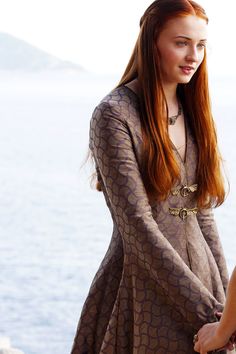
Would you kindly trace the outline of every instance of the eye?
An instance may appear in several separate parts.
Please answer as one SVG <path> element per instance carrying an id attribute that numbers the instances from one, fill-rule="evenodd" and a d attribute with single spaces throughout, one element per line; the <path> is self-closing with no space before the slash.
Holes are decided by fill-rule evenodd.
<path id="1" fill-rule="evenodd" d="M 186 41 L 177 41 L 176 44 L 178 47 L 183 47 L 188 45 L 188 42 Z"/>
<path id="2" fill-rule="evenodd" d="M 205 43 L 199 43 L 198 46 L 199 49 L 204 49 L 206 47 Z"/>

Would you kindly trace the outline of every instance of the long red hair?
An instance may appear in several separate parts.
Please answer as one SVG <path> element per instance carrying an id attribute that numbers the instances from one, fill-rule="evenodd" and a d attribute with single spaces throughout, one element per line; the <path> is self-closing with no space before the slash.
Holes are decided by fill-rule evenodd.
<path id="1" fill-rule="evenodd" d="M 168 133 L 167 115 L 168 113 L 167 104 L 161 81 L 160 58 L 156 45 L 158 37 L 166 23 L 171 19 L 182 16 L 194 15 L 204 19 L 208 24 L 208 18 L 203 8 L 192 0 L 156 0 L 146 10 L 140 21 L 140 33 L 128 64 L 118 86 L 126 84 L 134 79 L 138 80 L 140 103 L 140 115 L 143 137 L 143 141 L 141 170 L 145 186 L 150 199 L 162 200 L 166 199 L 173 185 L 179 178 L 179 168 L 174 155 L 172 145 Z M 223 203 L 225 196 L 224 182 L 221 170 L 221 159 L 218 148 L 216 132 L 212 114 L 209 94 L 206 58 L 206 52 L 204 58 L 196 72 L 188 84 L 179 84 L 177 90 L 192 129 L 198 149 L 198 156 L 196 181 L 198 185 L 197 196 L 197 203 L 199 207 L 217 206 Z M 99 182 L 97 188 L 99 189 Z"/>
<path id="2" fill-rule="evenodd" d="M 140 102 L 140 116 L 143 136 L 142 161 L 141 171 L 148 195 L 152 199 L 162 200 L 166 199 L 173 185 L 179 178 L 179 170 L 168 133 L 167 116 L 168 112 L 166 99 L 164 93 L 161 80 L 159 55 L 156 45 L 158 37 L 167 21 L 180 16 L 194 15 L 204 19 L 208 24 L 208 19 L 203 8 L 195 2 L 190 0 L 156 0 L 146 10 L 140 21 L 140 32 L 130 60 L 118 86 L 124 85 L 136 78 L 138 83 Z M 184 112 L 188 117 L 196 142 L 198 150 L 198 157 L 196 181 L 198 185 L 197 195 L 197 203 L 199 207 L 219 206 L 224 200 L 225 196 L 224 183 L 221 168 L 221 158 L 218 150 L 216 132 L 212 114 L 209 94 L 206 58 L 205 52 L 204 60 L 188 84 L 179 84 L 177 90 L 184 108 Z"/>

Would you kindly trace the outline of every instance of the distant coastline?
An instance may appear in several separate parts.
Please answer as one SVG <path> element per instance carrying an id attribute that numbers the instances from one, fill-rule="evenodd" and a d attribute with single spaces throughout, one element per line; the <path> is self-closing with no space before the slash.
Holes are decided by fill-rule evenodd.
<path id="1" fill-rule="evenodd" d="M 23 71 L 35 72 L 43 70 L 57 71 L 58 70 L 68 70 L 76 72 L 81 72 L 85 70 L 79 65 L 72 62 L 63 60 L 56 57 L 34 46 L 23 40 L 6 33 L 0 31 L 0 71 Z"/>

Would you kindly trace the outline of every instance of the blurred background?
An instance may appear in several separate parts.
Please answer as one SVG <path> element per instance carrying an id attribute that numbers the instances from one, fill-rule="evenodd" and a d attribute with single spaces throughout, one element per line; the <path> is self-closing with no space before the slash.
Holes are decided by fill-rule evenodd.
<path id="1" fill-rule="evenodd" d="M 91 282 L 108 246 L 112 230 L 111 220 L 102 195 L 90 188 L 89 178 L 93 170 L 89 163 L 81 167 L 88 151 L 88 134 L 90 117 L 95 106 L 118 82 L 130 57 L 139 29 L 139 19 L 151 1 L 139 0 L 120 1 L 42 0 L 0 0 L 0 335 L 9 338 L 13 346 L 28 354 L 65 354 L 70 352 L 81 309 Z M 235 87 L 236 82 L 234 25 L 235 1 L 226 0 L 223 7 L 222 2 L 203 0 L 199 2 L 206 8 L 209 18 L 209 47 L 208 51 L 210 84 L 213 110 L 216 122 L 220 147 L 225 161 L 225 168 L 231 187 L 227 200 L 215 213 L 230 273 L 235 263 L 236 240 L 235 236 L 236 166 L 235 135 L 236 104 Z"/>

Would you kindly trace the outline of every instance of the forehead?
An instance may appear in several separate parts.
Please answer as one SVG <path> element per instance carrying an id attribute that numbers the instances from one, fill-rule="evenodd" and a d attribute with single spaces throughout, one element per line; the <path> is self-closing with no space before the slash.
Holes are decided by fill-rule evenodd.
<path id="1" fill-rule="evenodd" d="M 161 33 L 160 32 L 160 36 L 164 36 L 171 37 L 182 36 L 187 37 L 194 40 L 200 40 L 207 39 L 207 25 L 206 20 L 203 19 L 197 16 L 191 15 L 181 17 L 177 17 L 173 19 L 167 21 Z"/>

